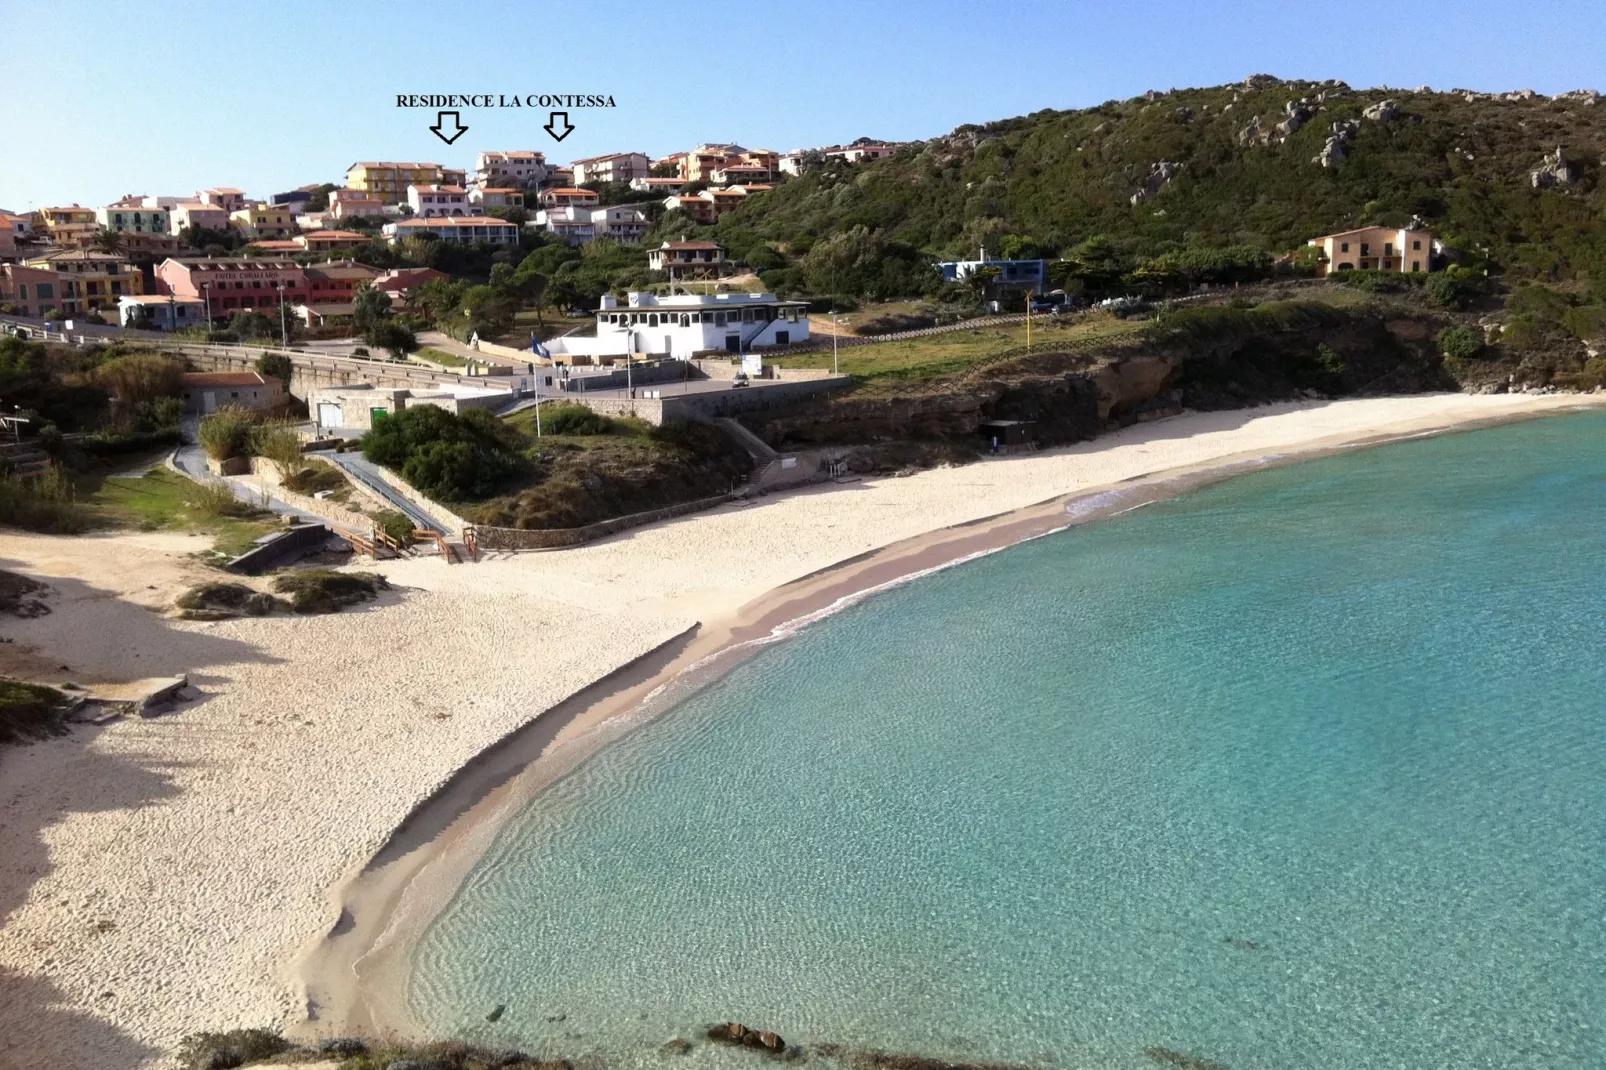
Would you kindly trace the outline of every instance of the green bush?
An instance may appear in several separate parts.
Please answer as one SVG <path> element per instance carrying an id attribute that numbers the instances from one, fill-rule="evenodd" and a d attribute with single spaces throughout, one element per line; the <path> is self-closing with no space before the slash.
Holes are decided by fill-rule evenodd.
<path id="1" fill-rule="evenodd" d="M 607 434 L 613 427 L 612 421 L 607 417 L 585 406 L 577 404 L 562 404 L 543 411 L 542 416 L 546 432 L 555 435 L 596 435 Z"/>
<path id="2" fill-rule="evenodd" d="M 219 461 L 249 454 L 253 432 L 257 422 L 256 417 L 247 410 L 230 406 L 208 415 L 201 420 L 197 433 L 197 439 L 209 458 Z"/>
<path id="3" fill-rule="evenodd" d="M 19 743 L 27 740 L 43 738 L 63 732 L 62 714 L 66 703 L 63 695 L 53 688 L 6 679 L 0 679 L 0 745 Z"/>
<path id="4" fill-rule="evenodd" d="M 1469 281 L 1449 271 L 1430 274 L 1425 284 L 1425 291 L 1432 302 L 1442 308 L 1453 309 L 1463 308 L 1472 301 L 1479 289 Z"/>
<path id="5" fill-rule="evenodd" d="M 328 570 L 311 569 L 286 572 L 276 577 L 273 585 L 275 591 L 290 596 L 291 607 L 296 613 L 309 614 L 332 613 L 349 606 L 372 600 L 380 590 L 388 589 L 387 581 L 377 574 L 361 572 L 345 573 Z"/>
<path id="6" fill-rule="evenodd" d="M 260 511 L 236 496 L 227 484 L 219 482 L 194 482 L 187 490 L 185 497 L 186 505 L 203 516 L 222 518 L 242 518 L 254 515 Z"/>
<path id="7" fill-rule="evenodd" d="M 38 532 L 56 534 L 73 534 L 82 532 L 91 525 L 90 513 L 76 501 L 72 486 L 57 468 L 52 468 L 35 478 L 0 474 L 0 524 Z"/>
<path id="8" fill-rule="evenodd" d="M 472 411 L 460 417 L 435 406 L 410 407 L 378 423 L 360 441 L 366 459 L 400 471 L 406 480 L 425 494 L 443 500 L 474 500 L 493 494 L 518 467 L 516 436 L 499 419 L 484 411 Z"/>
<path id="9" fill-rule="evenodd" d="M 273 463 L 278 470 L 282 479 L 286 479 L 305 465 L 300 438 L 290 426 L 283 424 L 263 424 L 251 429 L 250 452 Z"/>
<path id="10" fill-rule="evenodd" d="M 278 1055 L 292 1047 L 278 1032 L 268 1029 L 237 1029 L 220 1033 L 197 1033 L 186 1037 L 180 1045 L 178 1058 L 186 1070 L 224 1070 Z"/>
<path id="11" fill-rule="evenodd" d="M 310 459 L 303 456 L 299 467 L 282 479 L 283 486 L 289 490 L 310 496 L 324 491 L 335 492 L 347 489 L 349 485 L 343 473 L 333 465 L 320 459 Z"/>
<path id="12" fill-rule="evenodd" d="M 101 457 L 153 451 L 157 449 L 176 446 L 182 444 L 182 435 L 176 426 L 163 429 L 124 432 L 104 431 L 88 435 L 76 441 L 75 445 L 85 453 Z"/>
<path id="13" fill-rule="evenodd" d="M 1484 351 L 1484 344 L 1481 336 L 1477 330 L 1463 325 L 1456 325 L 1441 330 L 1436 338 L 1440 350 L 1445 356 L 1461 360 L 1477 358 Z"/>
<path id="14" fill-rule="evenodd" d="M 1582 340 L 1593 341 L 1606 339 L 1606 304 L 1590 304 L 1568 309 L 1563 316 L 1563 324 L 1573 335 Z"/>
<path id="15" fill-rule="evenodd" d="M 404 547 L 412 545 L 416 528 L 414 522 L 401 512 L 394 510 L 383 510 L 374 516 L 375 527 Z"/>

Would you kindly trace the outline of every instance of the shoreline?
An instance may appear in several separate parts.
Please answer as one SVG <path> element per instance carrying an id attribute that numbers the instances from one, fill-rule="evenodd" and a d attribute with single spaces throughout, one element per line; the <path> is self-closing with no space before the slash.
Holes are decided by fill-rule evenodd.
<path id="1" fill-rule="evenodd" d="M 835 562 L 773 587 L 710 624 L 698 623 L 567 697 L 492 744 L 419 804 L 370 860 L 330 892 L 338 922 L 301 950 L 292 962 L 309 1014 L 290 1031 L 303 1038 L 346 1033 L 425 1040 L 406 1012 L 406 989 L 414 948 L 506 824 L 538 795 L 604 747 L 672 708 L 766 647 L 885 590 L 1070 528 L 1114 517 L 1249 473 L 1390 444 L 1605 408 L 1606 400 L 1567 395 L 1574 403 L 1438 421 L 1430 417 L 1401 426 L 1317 438 L 1278 453 L 1252 449 L 1082 488 L 973 520 L 946 525 Z"/>
<path id="2" fill-rule="evenodd" d="M 191 556 L 205 541 L 172 532 L 66 537 L 0 531 L 0 566 L 47 582 L 50 615 L 5 623 L 4 659 L 18 676 L 85 681 L 188 675 L 198 697 L 165 715 L 76 728 L 67 736 L 0 751 L 0 917 L 0 1021 L 6 1069 L 173 1067 L 176 1044 L 189 1033 L 257 1026 L 326 1033 L 339 1016 L 339 988 L 358 961 L 380 1026 L 388 1012 L 378 984 L 402 975 L 355 945 L 428 914 L 457 887 L 444 864 L 393 889 L 400 911 L 365 899 L 343 920 L 344 891 L 374 865 L 450 839 L 471 866 L 475 836 L 494 836 L 499 806 L 515 808 L 536 780 L 514 775 L 536 753 L 552 776 L 636 722 L 620 713 L 696 663 L 742 643 L 766 643 L 874 587 L 1172 492 L 1166 480 L 1219 478 L 1319 451 L 1606 406 L 1606 395 L 1434 395 L 1291 403 L 1171 417 L 1064 447 L 848 484 L 802 488 L 636 529 L 556 554 L 492 554 L 470 567 L 425 557 L 357 566 L 386 574 L 395 592 L 363 608 L 332 616 L 187 622 L 160 614 L 186 587 L 213 576 Z M 319 950 L 333 930 L 353 952 L 344 965 Z M 736 657 L 725 653 L 697 671 L 722 672 Z"/>

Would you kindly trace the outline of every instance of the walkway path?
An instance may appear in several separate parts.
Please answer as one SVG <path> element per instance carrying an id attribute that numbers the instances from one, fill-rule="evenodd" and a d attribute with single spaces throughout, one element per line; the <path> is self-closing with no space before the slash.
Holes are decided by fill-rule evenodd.
<path id="1" fill-rule="evenodd" d="M 316 452 L 308 455 L 320 457 L 337 465 L 358 481 L 388 502 L 391 506 L 404 515 L 420 530 L 437 532 L 443 536 L 449 534 L 450 528 L 416 504 L 399 494 L 376 470 L 376 466 L 357 453 Z"/>

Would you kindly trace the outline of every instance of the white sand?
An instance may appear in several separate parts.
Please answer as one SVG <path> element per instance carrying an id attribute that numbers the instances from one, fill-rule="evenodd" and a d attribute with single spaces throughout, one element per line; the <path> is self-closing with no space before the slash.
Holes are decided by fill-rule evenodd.
<path id="1" fill-rule="evenodd" d="M 722 619 L 762 592 L 848 557 L 919 534 L 1135 476 L 1252 451 L 1266 452 L 1579 405 L 1577 397 L 1445 395 L 1326 403 L 1186 416 L 1130 429 L 1078 447 L 889 479 L 804 491 L 681 519 L 566 552 L 516 555 L 455 567 L 432 558 L 382 566 L 403 591 L 368 609 L 331 617 L 182 624 L 153 613 L 199 572 L 182 554 L 198 540 L 169 536 L 69 539 L 0 534 L 0 566 L 43 578 L 58 588 L 51 617 L 1 623 L 0 667 L 90 681 L 187 672 L 207 697 L 166 717 L 75 730 L 70 736 L 0 753 L 0 1068 L 126 1068 L 162 1063 L 178 1038 L 193 1030 L 291 1022 L 301 1013 L 286 961 L 333 922 L 328 892 L 375 851 L 410 809 L 470 757 L 557 700 L 698 622 Z"/>

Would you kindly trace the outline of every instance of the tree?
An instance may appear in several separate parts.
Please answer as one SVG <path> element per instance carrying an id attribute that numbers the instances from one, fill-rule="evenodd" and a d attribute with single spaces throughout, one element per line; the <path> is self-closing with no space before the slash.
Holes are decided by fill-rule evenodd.
<path id="1" fill-rule="evenodd" d="M 377 324 L 364 334 L 364 339 L 369 345 L 384 349 L 390 352 L 393 358 L 399 361 L 405 359 L 407 354 L 419 347 L 413 332 L 393 320 L 386 320 Z"/>
<path id="2" fill-rule="evenodd" d="M 331 183 L 327 183 L 320 186 L 305 203 L 305 212 L 314 213 L 326 211 L 329 204 L 329 194 L 341 187 Z"/>
<path id="3" fill-rule="evenodd" d="M 117 254 L 123 251 L 124 241 L 122 233 L 106 230 L 97 233 L 92 242 L 92 248 L 98 252 L 108 254 Z"/>
<path id="4" fill-rule="evenodd" d="M 129 414 L 139 406 L 163 397 L 174 397 L 180 394 L 183 365 L 167 357 L 148 354 L 132 354 L 113 358 L 97 367 L 92 374 L 92 381 L 112 394 L 119 414 Z"/>
<path id="5" fill-rule="evenodd" d="M 1449 357 L 1459 359 L 1471 359 L 1480 355 L 1484 347 L 1483 340 L 1477 331 L 1466 326 L 1456 325 L 1444 329 L 1437 335 L 1437 342 L 1442 353 Z"/>
<path id="6" fill-rule="evenodd" d="M 275 378 L 280 380 L 288 390 L 293 374 L 293 365 L 290 357 L 281 353 L 263 353 L 255 362 L 255 370 L 265 378 Z"/>
<path id="7" fill-rule="evenodd" d="M 391 298 L 383 291 L 373 287 L 371 283 L 365 282 L 358 289 L 353 299 L 353 320 L 356 330 L 372 344 L 376 344 L 368 335 L 372 330 L 390 316 L 392 303 Z"/>

